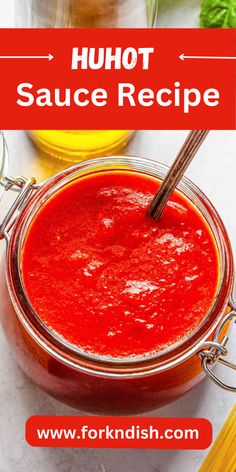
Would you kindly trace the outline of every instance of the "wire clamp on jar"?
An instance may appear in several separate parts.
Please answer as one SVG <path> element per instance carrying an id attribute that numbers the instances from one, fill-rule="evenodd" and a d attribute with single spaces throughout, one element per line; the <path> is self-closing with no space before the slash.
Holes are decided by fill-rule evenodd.
<path id="1" fill-rule="evenodd" d="M 221 339 L 222 332 L 228 323 L 234 319 L 236 323 L 236 307 L 235 303 L 231 299 L 231 304 L 232 310 L 225 316 L 220 324 L 217 329 L 214 335 L 213 340 L 204 344 L 210 347 L 206 350 L 202 350 L 202 345 L 198 353 L 202 363 L 202 367 L 205 373 L 214 383 L 222 388 L 227 391 L 236 392 L 236 387 L 227 384 L 217 377 L 213 372 L 210 367 L 218 362 L 231 369 L 236 370 L 236 364 L 226 360 L 224 357 L 228 355 L 228 351 L 226 347 L 229 339 L 228 336 L 225 336 Z"/>
<path id="2" fill-rule="evenodd" d="M 38 188 L 35 178 L 27 179 L 23 177 L 12 177 L 6 176 L 0 180 L 0 185 L 3 186 L 5 191 L 11 190 L 17 192 L 18 194 L 16 199 L 8 211 L 1 224 L 0 225 L 0 239 L 4 238 L 9 242 L 9 232 L 14 224 L 27 199 L 33 190 Z"/>

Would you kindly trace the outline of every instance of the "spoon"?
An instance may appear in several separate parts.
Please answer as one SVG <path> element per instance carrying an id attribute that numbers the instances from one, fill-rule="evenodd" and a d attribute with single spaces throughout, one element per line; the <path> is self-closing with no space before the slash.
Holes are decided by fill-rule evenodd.
<path id="1" fill-rule="evenodd" d="M 175 160 L 170 168 L 157 193 L 153 199 L 150 206 L 148 210 L 148 215 L 157 220 L 162 214 L 163 210 L 175 188 L 176 188 L 184 173 L 191 162 L 210 130 L 192 130 L 188 135 Z"/>

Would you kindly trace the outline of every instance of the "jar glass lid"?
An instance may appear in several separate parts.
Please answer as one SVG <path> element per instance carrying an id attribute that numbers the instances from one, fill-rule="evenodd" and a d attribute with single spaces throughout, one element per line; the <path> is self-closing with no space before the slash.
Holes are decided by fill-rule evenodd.
<path id="1" fill-rule="evenodd" d="M 8 162 L 8 152 L 6 143 L 3 132 L 1 130 L 0 132 L 0 200 L 1 200 L 4 190 L 4 176 L 5 178 L 7 174 Z"/>

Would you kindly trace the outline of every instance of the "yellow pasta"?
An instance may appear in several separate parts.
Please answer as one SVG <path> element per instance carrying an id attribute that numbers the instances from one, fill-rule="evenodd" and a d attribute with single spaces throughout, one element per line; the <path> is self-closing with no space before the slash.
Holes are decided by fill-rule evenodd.
<path id="1" fill-rule="evenodd" d="M 205 460 L 199 471 L 200 472 L 236 472 L 236 405 L 235 405 L 227 420 L 217 438 Z"/>

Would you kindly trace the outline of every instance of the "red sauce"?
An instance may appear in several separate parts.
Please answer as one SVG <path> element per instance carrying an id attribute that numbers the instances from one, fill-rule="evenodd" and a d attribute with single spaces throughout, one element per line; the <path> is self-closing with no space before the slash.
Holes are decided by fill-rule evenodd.
<path id="1" fill-rule="evenodd" d="M 22 270 L 24 285 L 31 304 L 41 319 L 50 330 L 88 353 L 119 358 L 149 354 L 160 351 L 186 337 L 197 328 L 210 308 L 217 290 L 219 266 L 216 247 L 213 236 L 207 224 L 196 208 L 180 192 L 175 192 L 165 209 L 162 218 L 156 222 L 146 215 L 148 205 L 161 182 L 139 174 L 130 172 L 106 172 L 78 180 L 62 189 L 44 203 L 31 224 L 26 237 L 22 259 Z"/>

